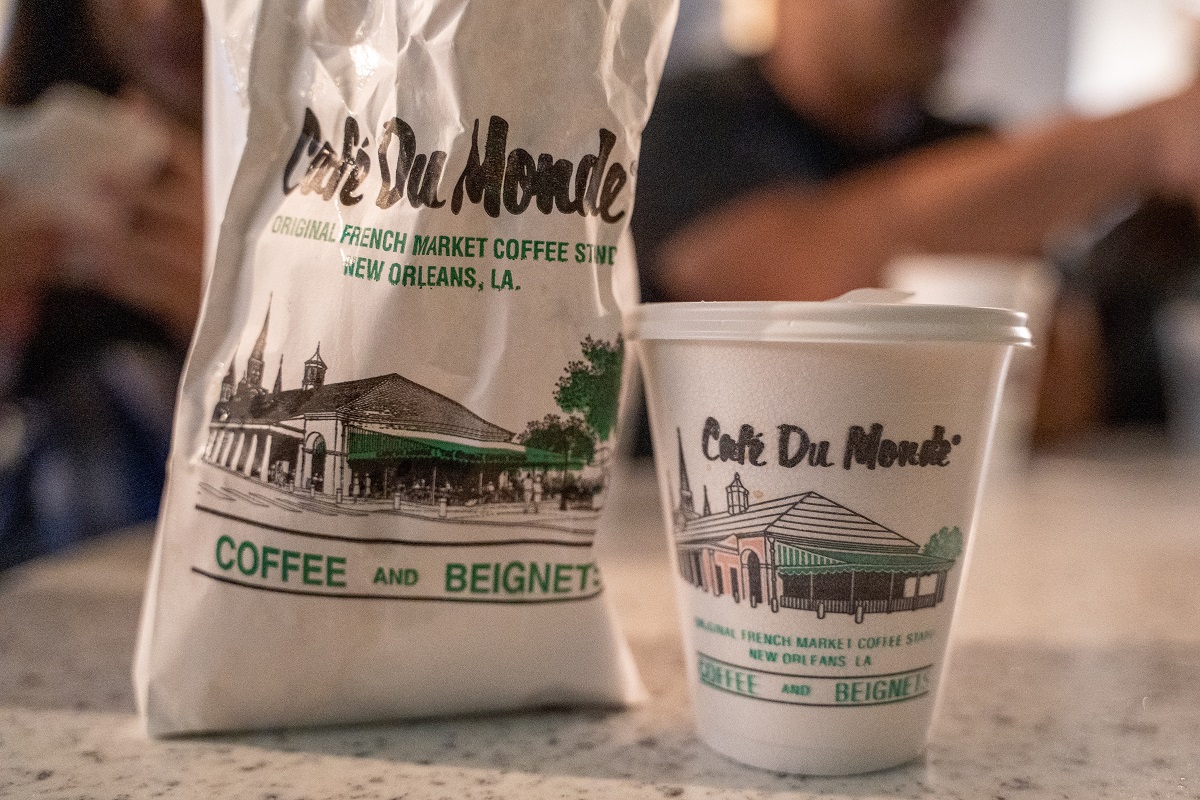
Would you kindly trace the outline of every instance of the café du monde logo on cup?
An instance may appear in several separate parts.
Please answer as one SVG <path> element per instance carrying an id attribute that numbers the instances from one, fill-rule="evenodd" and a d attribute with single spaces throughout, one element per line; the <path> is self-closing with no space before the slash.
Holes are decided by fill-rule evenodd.
<path id="1" fill-rule="evenodd" d="M 850 508 L 813 490 L 751 503 L 751 493 L 738 471 L 724 490 L 724 507 L 710 500 L 708 486 L 702 486 L 702 505 L 698 511 L 689 479 L 680 430 L 676 429 L 679 448 L 677 501 L 674 507 L 673 531 L 680 574 L 685 581 L 716 597 L 726 597 L 735 603 L 749 602 L 751 609 L 765 604 L 775 613 L 781 608 L 815 612 L 819 620 L 830 614 L 848 614 L 861 624 L 866 614 L 917 610 L 934 607 L 944 600 L 948 574 L 963 550 L 961 528 L 945 526 L 930 536 L 925 546 Z"/>

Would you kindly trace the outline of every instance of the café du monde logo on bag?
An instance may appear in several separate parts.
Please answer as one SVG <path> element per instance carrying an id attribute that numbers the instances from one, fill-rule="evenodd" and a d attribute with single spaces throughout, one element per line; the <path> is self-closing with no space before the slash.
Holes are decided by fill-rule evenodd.
<path id="1" fill-rule="evenodd" d="M 546 216 L 556 210 L 563 215 L 597 216 L 608 225 L 622 222 L 628 210 L 619 206 L 629 179 L 630 169 L 611 157 L 618 140 L 614 133 L 604 128 L 598 129 L 599 150 L 581 156 L 577 163 L 545 152 L 536 156 L 521 147 L 508 148 L 509 121 L 495 114 L 489 120 L 486 138 L 481 151 L 479 119 L 474 122 L 470 149 L 449 197 L 451 213 L 459 214 L 465 201 L 481 205 L 490 218 L 499 218 L 502 209 L 515 216 L 525 213 L 532 205 Z M 324 138 L 318 117 L 306 108 L 300 132 L 283 174 L 283 193 L 317 194 L 324 200 L 351 207 L 368 196 L 363 192 L 373 171 L 379 175 L 379 188 L 372 200 L 382 210 L 406 201 L 414 208 L 443 208 L 448 199 L 438 193 L 451 162 L 451 153 L 439 150 L 421 153 L 413 126 L 398 116 L 384 122 L 375 139 L 375 147 L 354 117 L 344 119 L 341 153 Z"/>
<path id="2" fill-rule="evenodd" d="M 944 600 L 948 574 L 963 549 L 962 533 L 958 527 L 944 527 L 932 535 L 924 547 L 897 532 L 813 490 L 751 503 L 751 493 L 738 471 L 724 488 L 724 508 L 713 508 L 706 485 L 702 487 L 702 506 L 698 511 L 688 475 L 681 434 L 678 430 L 678 497 L 673 516 L 673 533 L 681 578 L 709 594 L 754 607 L 765 604 L 773 613 L 783 608 L 814 612 L 820 620 L 828 614 L 848 614 L 861 624 L 866 614 L 908 611 L 934 607 Z"/>

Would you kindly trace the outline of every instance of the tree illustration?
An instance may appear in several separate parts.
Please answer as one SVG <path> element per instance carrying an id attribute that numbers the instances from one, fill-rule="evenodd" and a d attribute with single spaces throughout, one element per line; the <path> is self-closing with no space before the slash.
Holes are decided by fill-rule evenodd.
<path id="1" fill-rule="evenodd" d="M 607 441 L 616 423 L 624 353 L 623 339 L 619 336 L 615 344 L 589 336 L 581 342 L 583 360 L 569 362 L 563 376 L 557 381 L 554 397 L 560 408 L 566 413 L 579 412 L 599 441 Z"/>
<path id="2" fill-rule="evenodd" d="M 590 462 L 595 452 L 595 440 L 592 432 L 584 420 L 579 416 L 571 415 L 564 418 L 556 414 L 548 414 L 540 421 L 530 421 L 525 430 L 518 438 L 519 442 L 525 446 L 553 452 L 562 455 L 563 490 L 561 494 L 560 509 L 566 511 L 566 484 L 568 468 L 572 459 L 576 459 L 585 463 Z"/>
<path id="3" fill-rule="evenodd" d="M 956 527 L 943 527 L 936 533 L 931 536 L 923 551 L 925 555 L 950 561 L 956 560 L 963 550 L 963 538 L 960 528 Z"/>

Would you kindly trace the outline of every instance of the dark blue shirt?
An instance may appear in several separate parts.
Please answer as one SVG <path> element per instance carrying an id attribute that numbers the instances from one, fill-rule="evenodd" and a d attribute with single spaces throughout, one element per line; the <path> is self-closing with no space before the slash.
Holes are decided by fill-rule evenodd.
<path id="1" fill-rule="evenodd" d="M 162 492 L 176 387 L 183 351 L 157 324 L 136 311 L 103 296 L 84 291 L 58 289 L 45 299 L 40 329 L 24 353 L 17 382 L 0 400 L 0 571 L 28 559 L 53 552 L 99 534 L 154 519 Z"/>

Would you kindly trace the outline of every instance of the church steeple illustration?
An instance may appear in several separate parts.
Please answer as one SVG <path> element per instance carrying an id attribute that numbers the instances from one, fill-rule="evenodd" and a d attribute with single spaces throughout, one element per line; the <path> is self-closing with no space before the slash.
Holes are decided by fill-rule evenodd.
<path id="1" fill-rule="evenodd" d="M 273 387 L 272 394 L 277 395 L 282 392 L 282 379 L 283 357 L 281 353 L 279 366 Z"/>
<path id="2" fill-rule="evenodd" d="M 696 518 L 693 494 L 691 490 L 687 473 L 680 431 L 677 427 L 680 485 L 680 511 L 684 518 L 689 520 Z"/>
<path id="3" fill-rule="evenodd" d="M 264 354 L 268 334 L 271 300 L 269 296 L 267 309 L 262 328 L 250 355 L 247 360 L 246 372 L 243 379 L 238 385 L 238 394 L 250 393 L 257 394 L 263 394 L 265 390 L 262 385 L 262 378 L 265 367 Z"/>
<path id="4" fill-rule="evenodd" d="M 304 362 L 304 371 L 301 389 L 304 390 L 320 388 L 324 383 L 327 367 L 320 355 L 320 345 L 319 341 L 316 350 L 312 357 Z"/>
<path id="5" fill-rule="evenodd" d="M 235 392 L 236 386 L 235 364 L 236 358 L 236 352 L 234 358 L 230 361 L 229 368 L 221 383 L 220 396 L 220 402 L 226 402 L 232 398 Z"/>
<path id="6" fill-rule="evenodd" d="M 707 487 L 706 484 L 703 488 L 703 493 L 704 499 L 702 516 L 706 517 L 711 516 L 711 509 L 709 500 L 707 492 Z"/>

